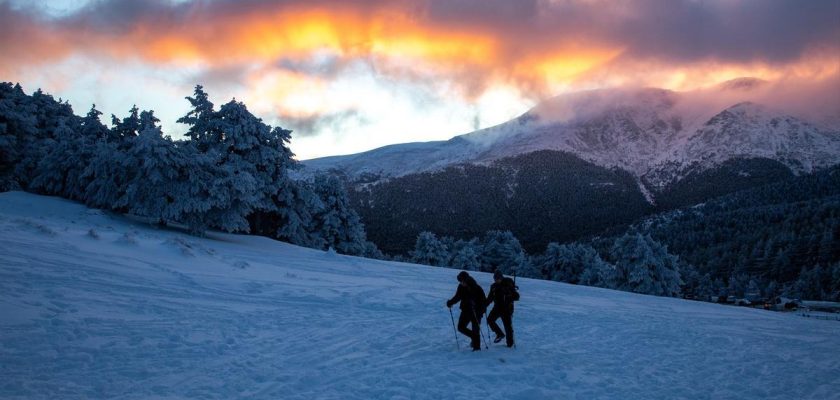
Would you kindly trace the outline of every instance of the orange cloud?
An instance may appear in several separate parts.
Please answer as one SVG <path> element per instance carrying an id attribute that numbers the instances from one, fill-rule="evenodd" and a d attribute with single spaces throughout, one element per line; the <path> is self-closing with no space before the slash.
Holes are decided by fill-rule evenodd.
<path id="1" fill-rule="evenodd" d="M 41 54 L 46 63 L 72 52 L 102 53 L 115 58 L 141 58 L 153 63 L 195 64 L 212 67 L 240 64 L 267 64 L 279 59 L 299 59 L 308 57 L 314 52 L 328 52 L 344 59 L 367 58 L 383 63 L 381 71 L 397 71 L 403 66 L 442 76 L 459 73 L 473 75 L 470 79 L 478 82 L 506 80 L 530 82 L 531 86 L 542 86 L 547 82 L 573 78 L 577 74 L 602 63 L 615 55 L 615 49 L 580 48 L 572 50 L 559 39 L 554 46 L 535 53 L 495 32 L 473 28 L 461 28 L 430 23 L 401 9 L 386 7 L 362 12 L 346 7 L 309 7 L 297 6 L 254 10 L 226 15 L 207 15 L 201 10 L 186 14 L 179 24 L 165 24 L 143 19 L 117 32 L 92 30 L 81 24 L 70 24 L 52 32 L 42 30 L 37 32 L 43 37 L 40 47 L 64 50 L 60 55 Z M 35 30 L 35 20 L 26 27 Z"/>
<path id="2" fill-rule="evenodd" d="M 237 65 L 270 66 L 281 60 L 303 60 L 323 52 L 343 60 L 366 59 L 381 73 L 416 79 L 446 79 L 462 87 L 464 96 L 475 98 L 489 86 L 512 85 L 541 97 L 568 88 L 634 83 L 685 89 L 746 74 L 771 79 L 782 71 L 822 74 L 819 69 L 830 70 L 840 51 L 836 45 L 827 45 L 826 56 L 808 56 L 807 49 L 840 38 L 840 26 L 823 16 L 833 9 L 813 11 L 785 3 L 765 5 L 761 2 L 715 3 L 700 9 L 692 2 L 661 2 L 641 0 L 631 8 L 597 0 L 577 3 L 525 0 L 512 7 L 509 2 L 492 0 L 422 0 L 418 2 L 395 0 L 326 2 L 288 0 L 279 2 L 255 0 L 184 3 L 176 7 L 154 2 L 148 7 L 125 0 L 111 0 L 96 4 L 62 20 L 44 20 L 1 4 L 0 49 L 6 57 L 0 62 L 0 73 L 35 62 L 49 63 L 75 53 L 102 55 L 118 59 L 140 59 L 150 63 L 184 64 L 208 68 L 226 68 Z M 776 45 L 765 35 L 777 31 L 786 36 Z M 732 17 L 749 14 L 755 18 L 734 24 Z M 697 23 L 697 13 L 703 13 L 702 24 Z M 780 19 L 789 23 L 774 28 Z"/>

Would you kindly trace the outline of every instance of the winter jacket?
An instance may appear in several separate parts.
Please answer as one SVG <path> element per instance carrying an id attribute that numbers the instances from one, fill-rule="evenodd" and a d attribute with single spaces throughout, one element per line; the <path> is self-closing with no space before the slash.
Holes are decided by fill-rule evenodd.
<path id="1" fill-rule="evenodd" d="M 467 285 L 465 286 L 459 284 L 455 296 L 446 302 L 449 307 L 459 302 L 461 303 L 460 308 L 462 312 L 466 311 L 470 312 L 475 311 L 477 315 L 483 314 L 486 308 L 486 298 L 483 290 L 471 276 L 466 278 Z"/>
<path id="2" fill-rule="evenodd" d="M 499 307 L 503 309 L 513 309 L 513 302 L 519 300 L 519 295 L 512 279 L 505 277 L 498 283 L 492 283 L 487 299 L 486 306 L 489 306 L 490 304 L 495 302 L 496 307 Z"/>

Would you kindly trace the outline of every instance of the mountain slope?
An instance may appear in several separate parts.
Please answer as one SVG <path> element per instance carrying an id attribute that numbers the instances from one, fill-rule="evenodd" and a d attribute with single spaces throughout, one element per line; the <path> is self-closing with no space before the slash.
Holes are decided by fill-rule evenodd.
<path id="1" fill-rule="evenodd" d="M 334 255 L 249 236 L 213 234 L 204 239 L 153 228 L 58 199 L 13 192 L 0 194 L 0 361 L 2 398 L 282 398 L 286 399 L 383 398 L 616 398 L 635 399 L 664 398 L 823 399 L 833 397 L 840 382 L 840 337 L 836 336 L 837 322 L 806 319 L 798 316 L 523 279 L 517 280 L 523 297 L 514 316 L 518 348 L 512 351 L 498 345 L 477 353 L 456 350 L 451 323 L 443 301 L 455 292 L 455 271 Z M 476 272 L 477 280 L 486 288 L 491 277 Z"/>
<path id="2" fill-rule="evenodd" d="M 511 230 L 529 253 L 542 252 L 550 241 L 572 240 L 582 235 L 595 234 L 609 227 L 629 223 L 651 211 L 634 178 L 626 172 L 607 169 L 582 160 L 572 154 L 553 151 L 538 151 L 481 165 L 464 164 L 439 171 L 406 175 L 372 185 L 364 185 L 350 190 L 349 195 L 367 228 L 368 237 L 388 254 L 403 254 L 413 249 L 419 231 L 430 231 L 440 235 L 469 240 L 491 230 Z"/>
<path id="3" fill-rule="evenodd" d="M 334 169 L 354 180 L 365 174 L 371 180 L 437 170 L 459 163 L 482 163 L 541 150 L 565 151 L 600 166 L 626 170 L 644 181 L 651 190 L 658 191 L 691 173 L 711 168 L 733 158 L 768 158 L 784 163 L 797 174 L 840 163 L 840 131 L 823 128 L 777 110 L 751 103 L 740 103 L 721 109 L 718 103 L 704 99 L 719 94 L 727 100 L 733 91 L 746 91 L 760 85 L 750 79 L 722 86 L 719 93 L 699 92 L 676 92 L 659 89 L 606 89 L 575 93 L 550 99 L 517 118 L 497 126 L 458 136 L 448 141 L 394 145 L 359 154 L 303 161 L 309 171 Z"/>
<path id="4" fill-rule="evenodd" d="M 806 173 L 840 163 L 840 132 L 825 132 L 808 122 L 754 103 L 745 102 L 737 104 L 718 113 L 697 129 L 679 146 L 673 146 L 658 165 L 652 167 L 645 178 L 659 188 L 675 183 L 691 173 L 697 173 L 717 166 L 729 160 L 759 158 L 774 160 L 783 164 L 797 174 Z"/>

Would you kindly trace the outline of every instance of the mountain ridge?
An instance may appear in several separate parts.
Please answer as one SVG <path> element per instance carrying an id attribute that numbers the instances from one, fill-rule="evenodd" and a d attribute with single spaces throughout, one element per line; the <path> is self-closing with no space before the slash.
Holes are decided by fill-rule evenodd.
<path id="1" fill-rule="evenodd" d="M 554 150 L 572 153 L 584 160 L 608 168 L 621 168 L 636 177 L 642 191 L 658 192 L 688 175 L 710 169 L 733 158 L 768 158 L 782 162 L 798 175 L 840 163 L 840 129 L 827 129 L 809 121 L 752 101 L 739 101 L 722 109 L 703 103 L 700 92 L 678 92 L 654 88 L 637 89 L 599 89 L 559 96 L 540 103 L 524 114 L 502 124 L 457 136 L 449 140 L 391 145 L 352 155 L 329 157 L 303 161 L 305 173 L 330 170 L 339 171 L 353 181 L 363 176 L 369 181 L 438 170 L 460 163 L 484 164 L 496 160 L 540 150 Z M 718 91 L 748 92 L 767 83 L 753 78 L 742 78 L 723 85 Z"/>

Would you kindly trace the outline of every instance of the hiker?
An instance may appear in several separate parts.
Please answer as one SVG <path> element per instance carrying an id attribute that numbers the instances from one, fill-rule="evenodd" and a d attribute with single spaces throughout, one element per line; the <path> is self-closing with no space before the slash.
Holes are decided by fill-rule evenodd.
<path id="1" fill-rule="evenodd" d="M 461 311 L 458 323 L 458 331 L 471 339 L 471 344 L 473 351 L 479 351 L 481 347 L 480 321 L 485 311 L 486 296 L 483 290 L 471 276 L 466 271 L 462 271 L 456 276 L 459 283 L 456 293 L 453 298 L 446 302 L 446 306 L 450 308 L 455 304 L 459 302 Z M 466 326 L 471 323 L 470 329 Z"/>
<path id="2" fill-rule="evenodd" d="M 486 308 L 491 303 L 495 304 L 487 319 L 488 324 L 496 335 L 493 343 L 497 343 L 506 338 L 507 347 L 514 347 L 514 338 L 512 324 L 512 316 L 514 309 L 514 301 L 519 301 L 519 296 L 514 283 L 511 278 L 504 277 L 500 270 L 494 271 L 494 282 L 491 286 L 487 299 Z M 504 326 L 504 333 L 499 327 L 496 322 L 497 318 L 501 318 Z"/>

